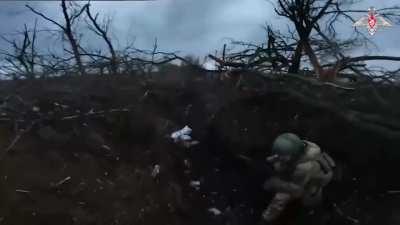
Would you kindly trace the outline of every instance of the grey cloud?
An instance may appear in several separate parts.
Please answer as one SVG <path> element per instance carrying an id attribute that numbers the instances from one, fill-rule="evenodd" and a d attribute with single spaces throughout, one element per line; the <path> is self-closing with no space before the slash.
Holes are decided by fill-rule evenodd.
<path id="1" fill-rule="evenodd" d="M 265 0 L 159 0 L 146 2 L 136 1 L 109 2 L 101 1 L 95 1 L 91 2 L 93 12 L 99 12 L 103 16 L 110 16 L 114 19 L 113 28 L 113 34 L 114 40 L 118 40 L 121 47 L 128 41 L 136 38 L 136 46 L 142 48 L 150 48 L 157 37 L 160 48 L 167 51 L 179 50 L 186 54 L 203 55 L 220 48 L 227 38 L 233 38 L 237 40 L 249 41 L 259 43 L 265 40 L 265 34 L 261 27 L 266 21 L 278 28 L 286 29 L 287 20 L 277 17 L 269 3 Z M 21 29 L 24 23 L 32 24 L 36 17 L 24 7 L 25 2 L 1 2 L 0 13 L 0 30 L 2 34 L 12 32 L 16 29 Z M 381 30 L 372 38 L 382 50 L 378 54 L 390 53 L 399 55 L 400 46 L 397 44 L 400 33 L 399 27 L 393 27 L 385 30 Z M 29 4 L 44 12 L 53 18 L 60 19 L 59 2 L 30 2 Z M 367 8 L 373 4 L 378 8 L 390 6 L 398 2 L 394 0 L 373 0 L 356 5 L 357 8 Z M 85 40 L 89 41 L 89 46 L 93 47 L 102 46 L 102 42 L 91 35 L 86 34 Z M 343 24 L 339 30 L 348 35 L 351 24 Z M 49 23 L 40 20 L 43 27 L 52 27 Z M 43 42 L 42 47 L 48 47 L 48 42 Z M 0 43 L 0 48 L 5 44 Z"/>

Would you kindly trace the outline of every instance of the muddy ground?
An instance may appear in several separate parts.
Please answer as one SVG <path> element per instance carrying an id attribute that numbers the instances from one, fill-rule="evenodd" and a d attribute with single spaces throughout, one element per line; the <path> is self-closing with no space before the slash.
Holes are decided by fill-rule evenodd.
<path id="1" fill-rule="evenodd" d="M 264 161 L 274 137 L 281 132 L 296 132 L 302 137 L 317 143 L 334 157 L 338 164 L 336 180 L 325 190 L 325 203 L 317 209 L 302 209 L 287 215 L 296 219 L 281 220 L 282 224 L 400 224 L 400 191 L 400 181 L 397 174 L 399 170 L 399 141 L 385 139 L 369 132 L 359 130 L 329 112 L 303 104 L 283 93 L 270 92 L 266 89 L 259 91 L 247 88 L 237 89 L 229 82 L 178 73 L 173 75 L 155 76 L 151 79 L 126 77 L 112 78 L 87 77 L 83 78 L 59 78 L 37 81 L 8 81 L 0 84 L 2 96 L 19 96 L 25 103 L 14 104 L 14 112 L 7 113 L 21 119 L 18 130 L 12 121 L 2 120 L 0 124 L 0 146 L 5 150 L 20 129 L 27 129 L 31 121 L 38 120 L 21 138 L 9 152 L 4 153 L 0 167 L 0 223 L 9 225 L 24 224 L 160 224 L 164 225 L 183 224 L 219 224 L 244 225 L 257 223 L 271 196 L 262 189 L 262 184 L 271 171 Z M 176 145 L 169 137 L 169 133 L 188 125 L 193 129 L 193 137 L 201 143 L 189 149 Z M 237 159 L 236 154 L 243 154 L 252 159 L 251 163 Z M 156 164 L 160 166 L 160 173 L 153 177 L 152 172 Z M 200 186 L 196 188 L 190 185 L 192 181 L 200 181 Z M 212 208 L 218 209 L 221 214 L 216 215 L 208 210 Z M 34 106 L 38 107 L 40 111 L 27 109 Z"/>

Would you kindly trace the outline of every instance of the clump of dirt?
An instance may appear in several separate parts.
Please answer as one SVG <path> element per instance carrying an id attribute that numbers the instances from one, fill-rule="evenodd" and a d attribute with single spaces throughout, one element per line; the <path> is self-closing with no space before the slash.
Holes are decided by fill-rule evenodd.
<path id="1" fill-rule="evenodd" d="M 317 143 L 337 160 L 339 166 L 336 179 L 326 191 L 326 201 L 323 207 L 310 214 L 310 210 L 298 211 L 296 224 L 379 224 L 383 222 L 394 225 L 399 220 L 398 193 L 386 191 L 400 189 L 400 182 L 389 176 L 399 168 L 394 152 L 399 143 L 382 139 L 351 126 L 333 114 L 315 107 L 308 106 L 285 94 L 239 87 L 194 74 L 187 76 L 175 73 L 155 76 L 151 79 L 134 77 L 103 78 L 99 77 L 59 78 L 49 80 L 4 82 L 0 85 L 3 96 L 14 95 L 23 99 L 25 107 L 39 107 L 39 112 L 35 110 L 19 115 L 24 121 L 38 120 L 33 126 L 3 158 L 0 168 L 0 221 L 5 224 L 200 224 L 253 224 L 259 221 L 261 212 L 267 205 L 272 194 L 262 190 L 262 184 L 269 175 L 270 170 L 264 159 L 273 140 L 279 133 L 288 131 L 297 133 L 302 137 Z M 192 136 L 201 143 L 189 149 L 175 144 L 169 136 L 171 132 L 181 128 L 188 124 L 193 130 Z M 0 144 L 5 149 L 15 137 L 14 123 L 5 120 L 0 128 L 1 136 Z M 238 153 L 250 157 L 251 162 L 239 160 Z M 20 126 L 27 127 L 28 122 L 21 122 Z"/>

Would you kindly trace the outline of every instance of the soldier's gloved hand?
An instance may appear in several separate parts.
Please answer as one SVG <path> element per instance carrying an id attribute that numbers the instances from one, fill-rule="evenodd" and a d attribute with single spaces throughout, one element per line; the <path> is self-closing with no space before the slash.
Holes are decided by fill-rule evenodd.
<path id="1" fill-rule="evenodd" d="M 266 159 L 266 160 L 268 163 L 272 163 L 276 161 L 279 157 L 277 154 L 273 154 L 275 155 L 268 156 Z"/>
<path id="2" fill-rule="evenodd" d="M 277 220 L 278 217 L 280 213 L 275 212 L 277 211 L 265 210 L 262 214 L 261 224 L 265 225 L 269 225 L 276 224 Z"/>

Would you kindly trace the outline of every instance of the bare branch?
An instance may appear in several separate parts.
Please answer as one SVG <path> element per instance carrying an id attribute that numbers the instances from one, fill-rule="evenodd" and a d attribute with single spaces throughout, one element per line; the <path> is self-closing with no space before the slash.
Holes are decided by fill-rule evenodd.
<path id="1" fill-rule="evenodd" d="M 381 60 L 396 61 L 400 61 L 400 57 L 392 56 L 357 56 L 359 57 L 354 57 L 348 58 L 344 60 L 346 63 L 355 62 L 364 61 Z"/>
<path id="2" fill-rule="evenodd" d="M 24 5 L 34 13 L 37 15 L 38 15 L 48 21 L 54 24 L 59 27 L 59 28 L 63 30 L 65 29 L 64 26 L 63 26 L 54 20 L 46 16 L 42 13 L 36 10 L 30 6 L 28 5 Z"/>
<path id="3" fill-rule="evenodd" d="M 112 72 L 114 75 L 118 74 L 118 62 L 117 55 L 114 49 L 114 47 L 107 33 L 107 28 L 104 29 L 98 24 L 97 19 L 98 15 L 97 13 L 95 17 L 93 17 L 90 11 L 90 4 L 86 4 L 83 8 L 85 8 L 86 12 L 87 15 L 95 28 L 94 30 L 96 34 L 102 38 L 106 43 L 108 47 L 111 57 L 110 64 Z"/>

